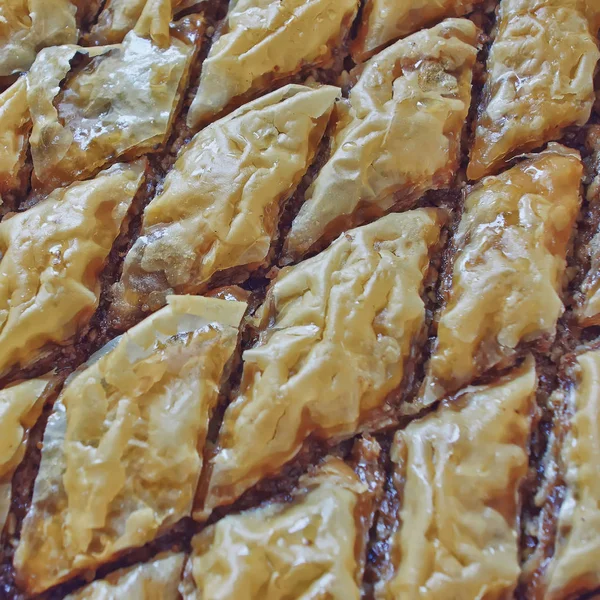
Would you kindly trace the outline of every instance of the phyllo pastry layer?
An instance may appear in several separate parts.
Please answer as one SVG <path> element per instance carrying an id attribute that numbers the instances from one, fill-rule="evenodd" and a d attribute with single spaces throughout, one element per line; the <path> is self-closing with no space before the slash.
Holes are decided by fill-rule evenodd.
<path id="1" fill-rule="evenodd" d="M 378 217 L 396 206 L 408 208 L 427 190 L 449 187 L 460 162 L 460 144 L 461 134 L 470 103 L 472 70 L 477 54 L 477 29 L 470 20 L 453 19 L 399 41 L 370 60 L 349 95 L 349 110 L 341 114 L 331 140 L 330 157 L 307 192 L 305 202 L 294 220 L 284 248 L 285 260 L 294 260 L 334 239 L 345 229 Z"/>
<path id="2" fill-rule="evenodd" d="M 69 381 L 55 404 L 44 435 L 41 466 L 36 480 L 31 507 L 25 519 L 14 562 L 19 581 L 29 592 L 37 593 L 87 568 L 95 568 L 129 548 L 145 545 L 165 529 L 190 513 L 202 464 L 203 449 L 211 413 L 218 399 L 221 381 L 238 340 L 238 327 L 246 307 L 244 303 L 192 296 L 170 296 L 168 305 L 109 344 L 99 358 Z"/>

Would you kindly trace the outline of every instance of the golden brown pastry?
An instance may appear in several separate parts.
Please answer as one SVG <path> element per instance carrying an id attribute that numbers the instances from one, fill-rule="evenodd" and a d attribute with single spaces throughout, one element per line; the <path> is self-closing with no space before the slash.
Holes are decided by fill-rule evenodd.
<path id="1" fill-rule="evenodd" d="M 421 295 L 430 255 L 438 241 L 443 215 L 435 209 L 422 209 L 387 216 L 372 224 L 345 233 L 326 251 L 293 267 L 281 271 L 269 291 L 261 312 L 261 332 L 258 344 L 243 353 L 244 370 L 238 396 L 227 408 L 218 441 L 218 451 L 210 465 L 212 469 L 204 512 L 233 501 L 263 477 L 273 474 L 298 453 L 310 434 L 323 440 L 337 440 L 352 436 L 362 429 L 393 417 L 386 408 L 386 399 L 402 385 L 405 364 L 411 360 L 414 340 L 423 332 L 425 308 Z M 197 517 L 202 519 L 205 513 L 198 510 Z"/>
<path id="2" fill-rule="evenodd" d="M 238 327 L 246 307 L 244 303 L 192 296 L 170 296 L 168 305 L 107 346 L 104 354 L 69 382 L 57 400 L 45 431 L 40 470 L 36 480 L 31 507 L 25 520 L 14 562 L 20 584 L 31 593 L 38 593 L 85 569 L 97 567 L 126 549 L 144 545 L 164 529 L 190 514 L 202 463 L 203 449 L 210 415 L 217 401 L 223 371 L 237 345 Z"/>
<path id="3" fill-rule="evenodd" d="M 224 28 L 219 37 L 213 44 L 207 59 L 203 62 L 200 83 L 187 118 L 188 126 L 195 129 L 234 103 L 238 103 L 266 89 L 277 80 L 288 78 L 307 66 L 327 66 L 332 60 L 335 52 L 343 42 L 358 9 L 358 0 L 237 0 L 231 3 Z"/>
<path id="4" fill-rule="evenodd" d="M 21 183 L 20 175 L 25 163 L 31 124 L 27 102 L 27 88 L 26 79 L 21 77 L 10 87 L 0 95 L 0 197 L 20 187 Z"/>
<path id="5" fill-rule="evenodd" d="M 97 580 L 64 598 L 67 600 L 181 600 L 177 589 L 180 581 L 185 557 L 184 553 L 165 553 L 148 562 L 139 564 L 132 567 L 115 571 L 109 574 L 106 578 Z"/>
<path id="6" fill-rule="evenodd" d="M 574 382 L 554 394 L 555 405 L 562 405 L 561 414 L 555 420 L 555 434 L 561 438 L 556 459 L 546 464 L 545 471 L 550 486 L 541 488 L 539 496 L 543 501 L 542 511 L 550 514 L 550 521 L 554 523 L 555 536 L 550 542 L 550 551 L 541 563 L 536 577 L 531 581 L 534 585 L 525 589 L 525 598 L 540 600 L 560 600 L 579 597 L 594 590 L 600 586 L 600 466 L 600 352 L 596 349 L 579 355 L 571 370 Z M 560 473 L 561 494 L 552 491 L 556 484 L 551 481 Z M 563 502 L 557 504 L 556 497 L 561 498 Z"/>
<path id="7" fill-rule="evenodd" d="M 164 304 L 164 295 L 173 289 L 178 293 L 195 293 L 202 289 L 215 273 L 236 267 L 245 267 L 249 273 L 266 259 L 277 230 L 281 206 L 293 192 L 311 163 L 340 90 L 332 86 L 312 87 L 290 85 L 248 104 L 199 132 L 182 151 L 174 167 L 166 177 L 163 190 L 145 209 L 141 234 L 126 258 L 115 310 L 124 313 L 147 304 L 153 307 Z"/>
<path id="8" fill-rule="evenodd" d="M 29 431 L 35 424 L 41 413 L 49 392 L 53 387 L 53 381 L 49 376 L 44 378 L 32 379 L 10 386 L 0 390 L 0 534 L 2 533 L 10 507 L 13 474 L 23 459 L 25 452 Z"/>
<path id="9" fill-rule="evenodd" d="M 477 30 L 473 22 L 463 19 L 451 19 L 396 43 L 370 60 L 350 94 L 350 113 L 339 121 L 331 143 L 331 156 L 307 192 L 305 202 L 294 220 L 284 248 L 286 260 L 297 260 L 313 248 L 333 239 L 344 229 L 381 215 L 397 204 L 408 208 L 427 190 L 448 187 L 453 179 L 460 160 L 460 138 L 470 102 L 472 69 L 477 53 Z"/>
<path id="10" fill-rule="evenodd" d="M 88 177 L 112 160 L 120 157 L 131 158 L 153 150 L 165 141 L 179 100 L 181 87 L 186 81 L 194 47 L 174 37 L 169 37 L 169 19 L 161 22 L 165 30 L 161 35 L 152 31 L 152 21 L 143 14 L 136 26 L 119 45 L 88 49 L 76 46 L 62 46 L 45 49 L 39 54 L 28 75 L 27 98 L 34 126 L 30 139 L 34 170 L 34 185 L 47 189 Z"/>
<path id="11" fill-rule="evenodd" d="M 363 10 L 356 38 L 351 47 L 352 55 L 356 63 L 364 61 L 388 43 L 413 33 L 440 19 L 450 17 L 459 17 L 468 13 L 484 0 L 366 0 Z"/>
<path id="12" fill-rule="evenodd" d="M 507 159 L 517 154 L 540 146 L 547 141 L 560 138 L 564 129 L 572 125 L 584 125 L 589 118 L 594 100 L 593 74 L 600 54 L 584 10 L 585 0 L 501 0 L 498 20 L 498 30 L 489 55 L 487 66 L 488 76 L 477 118 L 475 136 L 467 172 L 469 178 L 475 180 L 500 169 Z"/>
<path id="13" fill-rule="evenodd" d="M 554 337 L 557 321 L 564 309 L 561 295 L 566 264 L 565 255 L 580 205 L 579 191 L 583 167 L 577 152 L 553 143 L 546 151 L 533 156 L 498 176 L 486 178 L 466 195 L 463 214 L 454 239 L 455 253 L 451 281 L 446 296 L 446 303 L 439 320 L 437 340 L 429 366 L 423 392 L 423 401 L 426 405 L 467 384 L 494 366 L 505 366 L 513 360 L 520 343 Z"/>
<path id="14" fill-rule="evenodd" d="M 99 277 L 135 195 L 144 179 L 145 160 L 129 164 L 118 164 L 101 173 L 94 179 L 55 190 L 47 198 L 28 210 L 3 219 L 0 223 L 0 375 L 15 365 L 27 365 L 37 358 L 46 344 L 61 344 L 70 340 L 86 326 L 98 305 L 101 288 Z"/>
<path id="15" fill-rule="evenodd" d="M 37 52 L 43 48 L 50 46 L 64 44 L 73 44 L 77 42 L 78 34 L 75 4 L 69 0 L 3 0 L 0 4 L 0 77 L 8 76 L 20 72 L 27 71 L 35 59 Z"/>
<path id="16" fill-rule="evenodd" d="M 449 403 L 441 405 L 436 412 L 416 421 L 396 433 L 392 447 L 392 460 L 395 466 L 394 480 L 399 498 L 398 528 L 390 538 L 392 563 L 391 576 L 376 583 L 376 600 L 421 599 L 460 600 L 512 598 L 520 572 L 518 552 L 520 502 L 519 488 L 528 468 L 528 448 L 537 381 L 534 360 L 529 356 L 522 366 L 496 382 L 485 386 L 467 388 Z"/>
<path id="17" fill-rule="evenodd" d="M 192 539 L 192 553 L 186 564 L 181 590 L 184 600 L 271 600 L 304 599 L 359 600 L 364 562 L 364 523 L 361 519 L 361 505 L 368 502 L 369 489 L 346 463 L 331 457 L 312 475 L 302 477 L 297 490 L 293 492 L 291 501 L 270 503 L 263 507 L 226 517 L 206 529 Z"/>

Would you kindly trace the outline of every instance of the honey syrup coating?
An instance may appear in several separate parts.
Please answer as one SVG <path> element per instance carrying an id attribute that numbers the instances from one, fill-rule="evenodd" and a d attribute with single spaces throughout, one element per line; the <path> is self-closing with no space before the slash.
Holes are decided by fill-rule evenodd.
<path id="1" fill-rule="evenodd" d="M 27 77 L 27 100 L 33 124 L 30 140 L 34 171 L 33 182 L 36 188 L 49 189 L 88 177 L 117 157 L 130 158 L 152 151 L 166 141 L 179 100 L 181 87 L 185 85 L 194 50 L 194 46 L 169 34 L 170 15 L 165 15 L 158 24 L 148 13 L 152 7 L 148 5 L 134 29 L 126 35 L 121 44 L 95 48 L 84 48 L 77 46 L 58 46 L 41 50 Z"/>
<path id="2" fill-rule="evenodd" d="M 53 387 L 52 377 L 45 377 L 20 382 L 0 390 L 0 536 L 4 528 L 10 507 L 12 491 L 12 478 L 16 469 L 23 460 L 29 432 L 39 418 L 49 390 Z"/>
<path id="3" fill-rule="evenodd" d="M 350 110 L 338 122 L 331 139 L 331 155 L 306 193 L 305 201 L 293 222 L 284 246 L 284 261 L 296 261 L 312 249 L 332 240 L 345 229 L 382 215 L 398 203 L 407 208 L 428 190 L 449 187 L 460 163 L 460 139 L 470 103 L 472 70 L 477 54 L 478 31 L 474 24 L 466 19 L 450 19 L 430 29 L 418 32 L 386 49 L 368 62 L 349 96 Z"/>
<path id="4" fill-rule="evenodd" d="M 192 538 L 192 552 L 187 562 L 180 590 L 184 600 L 255 600 L 284 600 L 289 598 L 347 600 L 360 600 L 365 555 L 364 533 L 360 513 L 366 508 L 372 510 L 369 487 L 341 459 L 329 458 L 316 472 L 302 477 L 288 502 L 276 502 L 237 514 L 230 514 Z"/>
<path id="5" fill-rule="evenodd" d="M 506 366 L 514 359 L 521 343 L 554 337 L 558 319 L 564 311 L 562 296 L 563 277 L 566 266 L 566 253 L 580 205 L 580 184 L 583 169 L 578 152 L 552 143 L 547 150 L 531 157 L 498 176 L 485 178 L 467 193 L 464 203 L 464 211 L 453 241 L 455 253 L 450 286 L 437 328 L 437 338 L 423 387 L 420 404 L 427 405 L 471 382 L 491 368 Z"/>
<path id="6" fill-rule="evenodd" d="M 264 92 L 274 82 L 292 76 L 308 65 L 327 67 L 332 62 L 334 54 L 342 44 L 358 9 L 358 0 L 238 0 L 232 2 L 220 37 L 214 42 L 204 63 L 198 89 L 187 116 L 187 123 L 190 128 L 197 129 L 238 99 Z"/>
<path id="7" fill-rule="evenodd" d="M 574 125 L 582 126 L 589 120 L 595 97 L 593 78 L 596 64 L 600 55 L 585 0 L 503 0 L 500 4 L 496 37 L 490 51 L 487 63 L 487 79 L 477 117 L 474 141 L 471 150 L 467 174 L 469 179 L 476 180 L 501 168 L 508 159 L 519 153 L 536 148 L 551 140 L 560 139 L 565 128 Z"/>
<path id="8" fill-rule="evenodd" d="M 95 581 L 77 591 L 66 596 L 64 600 L 114 600 L 121 598 L 128 600 L 180 600 L 178 586 L 181 578 L 185 555 L 181 553 L 165 553 L 146 563 L 141 563 L 129 568 L 116 571 L 101 579 Z"/>
<path id="9" fill-rule="evenodd" d="M 209 419 L 218 398 L 221 380 L 237 343 L 239 325 L 247 304 L 193 296 L 170 296 L 168 305 L 108 345 L 98 359 L 68 382 L 55 404 L 45 431 L 40 469 L 36 480 L 31 507 L 25 519 L 14 562 L 19 582 L 29 593 L 38 593 L 88 568 L 95 568 L 127 549 L 145 545 L 164 529 L 190 514 L 200 472 Z"/>
<path id="10" fill-rule="evenodd" d="M 351 43 L 351 52 L 355 62 L 359 63 L 369 58 L 390 42 L 397 40 L 424 28 L 438 20 L 451 17 L 460 17 L 472 11 L 482 0 L 366 0 L 355 40 Z"/>
<path id="11" fill-rule="evenodd" d="M 596 349 L 584 352 L 577 357 L 570 371 L 572 381 L 555 391 L 553 399 L 558 408 L 556 412 L 553 442 L 550 446 L 545 464 L 546 481 L 538 492 L 536 499 L 542 510 L 550 515 L 556 529 L 554 538 L 546 541 L 544 532 L 540 532 L 541 545 L 548 544 L 549 548 L 538 547 L 531 563 L 535 565 L 536 573 L 527 573 L 523 596 L 529 600 L 561 600 L 567 598 L 575 598 L 600 587 L 600 489 L 600 351 Z M 557 506 L 552 497 L 558 474 L 564 488 L 562 503 Z M 545 557 L 540 560 L 539 553 L 544 553 Z"/>
<path id="12" fill-rule="evenodd" d="M 76 44 L 79 33 L 76 18 L 76 5 L 69 0 L 3 0 L 0 6 L 0 77 L 8 76 L 27 71 L 34 61 L 38 51 L 46 47 L 63 44 Z"/>
<path id="13" fill-rule="evenodd" d="M 215 273 L 244 265 L 250 273 L 265 260 L 277 231 L 281 206 L 291 195 L 311 164 L 340 90 L 332 86 L 311 87 L 296 85 L 289 85 L 248 104 L 199 132 L 181 152 L 172 170 L 167 174 L 162 191 L 149 203 L 144 212 L 141 234 L 126 257 L 121 281 L 116 287 L 114 310 L 117 315 L 139 310 L 144 304 L 161 305 L 170 289 L 180 293 L 196 293 L 204 288 Z"/>
<path id="14" fill-rule="evenodd" d="M 400 499 L 399 528 L 391 534 L 392 575 L 375 583 L 376 600 L 419 599 L 438 600 L 510 599 L 519 578 L 518 542 L 519 488 L 528 468 L 528 446 L 534 409 L 537 380 L 534 360 L 529 356 L 522 366 L 489 385 L 465 388 L 450 402 L 441 404 L 434 413 L 415 421 L 396 433 L 391 451 L 395 472 L 394 479 Z"/>
<path id="15" fill-rule="evenodd" d="M 144 179 L 145 161 L 141 160 L 134 163 L 115 165 L 93 179 L 56 190 L 32 208 L 5 218 L 0 223 L 0 374 L 4 374 L 13 367 L 30 365 L 39 357 L 47 344 L 64 344 L 72 340 L 88 323 L 98 306 L 101 289 L 100 275 L 130 207 L 133 199 Z"/>
<path id="16" fill-rule="evenodd" d="M 372 224 L 346 232 L 324 252 L 295 266 L 279 272 L 260 311 L 260 336 L 256 345 L 243 353 L 243 373 L 238 395 L 226 410 L 217 445 L 217 453 L 210 463 L 207 497 L 194 516 L 201 520 L 215 507 L 231 503 L 260 479 L 274 474 L 298 453 L 308 436 L 334 441 L 350 437 L 364 428 L 376 428 L 380 423 L 394 421 L 386 399 L 402 385 L 405 364 L 412 356 L 414 340 L 423 333 L 425 308 L 421 295 L 429 265 L 430 252 L 437 246 L 444 214 L 436 209 L 421 209 L 387 216 Z"/>

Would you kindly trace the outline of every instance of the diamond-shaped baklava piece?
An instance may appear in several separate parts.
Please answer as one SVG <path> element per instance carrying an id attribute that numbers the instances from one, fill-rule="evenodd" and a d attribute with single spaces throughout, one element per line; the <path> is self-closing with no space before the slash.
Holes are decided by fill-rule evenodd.
<path id="1" fill-rule="evenodd" d="M 55 386 L 53 380 L 48 377 L 36 379 L 31 379 L 0 390 L 0 534 L 1 536 L 10 507 L 12 484 L 12 478 L 16 469 L 24 458 L 29 431 L 34 426 L 42 411 L 43 406 L 49 394 Z"/>
<path id="2" fill-rule="evenodd" d="M 580 597 L 597 589 L 600 585 L 600 351 L 596 349 L 581 354 L 569 362 L 568 370 L 569 380 L 553 394 L 551 404 L 555 410 L 555 420 L 549 448 L 543 467 L 545 480 L 536 497 L 537 504 L 542 508 L 537 536 L 540 542 L 526 569 L 527 573 L 522 597 L 529 599 L 559 600 Z"/>
<path id="3" fill-rule="evenodd" d="M 387 216 L 371 224 L 345 233 L 324 252 L 295 266 L 282 270 L 269 290 L 260 312 L 260 335 L 258 343 L 243 353 L 244 368 L 239 393 L 226 410 L 217 445 L 217 453 L 210 463 L 211 474 L 205 506 L 206 511 L 233 501 L 262 478 L 274 474 L 298 453 L 309 436 L 332 442 L 352 436 L 360 430 L 374 428 L 393 419 L 390 403 L 398 400 L 406 368 L 413 359 L 415 340 L 423 335 L 425 310 L 422 294 L 432 252 L 437 248 L 443 214 L 435 209 L 423 209 Z M 203 518 L 205 512 L 198 510 L 196 517 Z"/>
<path id="4" fill-rule="evenodd" d="M 311 163 L 340 90 L 332 86 L 312 87 L 290 85 L 248 104 L 199 132 L 183 150 L 165 180 L 163 190 L 145 209 L 141 234 L 126 257 L 121 283 L 117 287 L 116 314 L 136 310 L 145 304 L 152 306 L 163 304 L 165 295 L 170 289 L 180 293 L 198 293 L 216 273 L 240 267 L 248 273 L 265 262 L 276 233 L 282 205 L 292 194 Z"/>
<path id="5" fill-rule="evenodd" d="M 464 19 L 454 19 L 401 40 L 369 61 L 349 96 L 350 108 L 348 114 L 341 116 L 331 140 L 331 155 L 306 194 L 306 200 L 293 222 L 284 250 L 287 260 L 296 260 L 311 250 L 335 238 L 343 230 L 382 215 L 395 206 L 409 208 L 427 190 L 449 187 L 460 161 L 460 144 L 461 134 L 470 103 L 472 68 L 476 58 L 477 29 L 473 23 Z"/>
<path id="6" fill-rule="evenodd" d="M 534 155 L 500 175 L 486 178 L 466 194 L 463 213 L 453 241 L 454 253 L 451 279 L 445 292 L 446 300 L 437 328 L 437 338 L 424 386 L 423 400 L 426 405 L 471 382 L 492 367 L 506 367 L 514 360 L 520 344 L 553 340 L 557 321 L 563 312 L 562 291 L 567 249 L 579 209 L 582 166 L 578 153 L 557 144 L 551 144 L 547 151 Z"/>
<path id="7" fill-rule="evenodd" d="M 585 2 L 581 0 L 501 0 L 498 21 L 498 29 L 487 63 L 488 76 L 477 118 L 475 136 L 467 172 L 471 180 L 496 171 L 514 155 L 540 146 L 547 141 L 560 138 L 564 129 L 572 125 L 584 125 L 589 118 L 595 98 L 593 80 L 594 71 L 599 55 L 596 40 L 584 11 Z"/>
<path id="8" fill-rule="evenodd" d="M 66 596 L 64 600 L 115 600 L 119 598 L 126 600 L 181 600 L 178 590 L 185 558 L 184 553 L 165 553 L 148 562 L 110 573 L 106 578 L 97 580 L 75 592 Z"/>
<path id="9" fill-rule="evenodd" d="M 308 66 L 323 67 L 329 66 L 336 52 L 343 43 L 358 9 L 358 0 L 239 0 L 231 3 L 224 27 L 203 64 L 199 86 L 188 115 L 188 126 L 195 128 L 206 122 L 234 103 L 238 104 L 267 89 L 278 80 L 289 78 Z"/>
<path id="10" fill-rule="evenodd" d="M 368 58 L 388 43 L 413 33 L 443 18 L 452 17 L 459 17 L 468 13 L 484 0 L 366 0 L 356 38 L 351 45 L 352 56 L 356 62 L 360 62 Z"/>
<path id="11" fill-rule="evenodd" d="M 69 0 L 3 0 L 0 4 L 0 78 L 28 70 L 40 49 L 50 46 L 64 44 L 73 44 L 77 42 L 78 34 L 75 4 Z"/>
<path id="12" fill-rule="evenodd" d="M 301 478 L 297 487 L 285 501 L 276 501 L 240 514 L 227 516 L 192 539 L 192 553 L 186 565 L 183 582 L 180 590 L 185 600 L 198 600 L 217 597 L 221 600 L 255 599 L 284 600 L 294 598 L 329 598 L 339 600 L 359 600 L 369 527 L 373 510 L 375 490 L 340 459 L 331 458 L 312 473 Z"/>
<path id="13" fill-rule="evenodd" d="M 128 33 L 121 44 L 96 48 L 84 48 L 77 46 L 62 46 L 45 49 L 39 54 L 28 75 L 27 97 L 33 125 L 30 141 L 34 170 L 33 186 L 47 189 L 88 177 L 116 158 L 133 158 L 155 149 L 165 141 L 179 101 L 181 88 L 186 82 L 191 59 L 194 54 L 193 46 L 169 34 L 169 14 L 162 18 L 166 34 L 155 39 L 151 37 L 151 24 L 143 13 L 134 30 Z"/>
<path id="14" fill-rule="evenodd" d="M 46 344 L 61 344 L 70 340 L 86 326 L 97 307 L 101 290 L 100 275 L 130 207 L 133 199 L 144 179 L 145 160 L 130 164 L 118 164 L 101 173 L 94 179 L 58 189 L 30 209 L 4 218 L 0 223 L 0 374 L 18 364 L 24 366 L 36 359 Z"/>
<path id="15" fill-rule="evenodd" d="M 398 502 L 389 536 L 389 567 L 375 586 L 377 600 L 413 598 L 470 600 L 476 598 L 511 598 L 520 574 L 519 543 L 520 485 L 528 470 L 528 449 L 537 381 L 534 360 L 529 356 L 523 365 L 498 381 L 484 386 L 466 388 L 448 403 L 443 403 L 434 413 L 413 422 L 396 434 L 392 445 L 393 485 L 390 502 Z"/>
<path id="16" fill-rule="evenodd" d="M 238 327 L 246 307 L 244 303 L 192 296 L 170 296 L 168 305 L 104 348 L 107 352 L 69 381 L 55 404 L 44 435 L 41 466 L 35 484 L 31 508 L 25 518 L 20 542 L 14 559 L 19 582 L 30 592 L 40 592 L 88 568 L 96 567 L 130 548 L 144 545 L 166 528 L 190 514 L 200 472 L 209 418 L 218 399 L 221 381 L 238 340 Z"/>

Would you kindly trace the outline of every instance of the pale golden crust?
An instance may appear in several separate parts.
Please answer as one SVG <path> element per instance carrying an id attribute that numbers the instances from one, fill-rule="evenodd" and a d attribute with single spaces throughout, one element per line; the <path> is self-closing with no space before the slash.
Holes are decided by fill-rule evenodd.
<path id="1" fill-rule="evenodd" d="M 449 186 L 460 161 L 460 137 L 470 104 L 472 68 L 476 58 L 477 28 L 469 20 L 455 19 L 446 21 L 431 29 L 419 32 L 381 52 L 368 63 L 350 94 L 350 111 L 348 116 L 340 120 L 332 139 L 331 156 L 307 192 L 306 199 L 293 223 L 285 244 L 284 255 L 294 260 L 302 256 L 321 240 L 329 241 L 354 222 L 359 212 L 380 216 L 391 208 L 400 198 L 404 206 L 420 197 L 425 191 Z"/>
<path id="2" fill-rule="evenodd" d="M 565 486 L 564 499 L 558 513 L 556 538 L 552 558 L 544 563 L 542 578 L 543 597 L 547 600 L 559 600 L 573 597 L 600 587 L 600 564 L 598 560 L 600 551 L 600 350 L 585 352 L 577 358 L 577 381 L 574 387 L 564 394 L 570 418 L 567 425 L 568 429 L 559 454 L 559 468 L 563 475 Z"/>
<path id="3" fill-rule="evenodd" d="M 180 596 L 177 589 L 180 581 L 185 557 L 184 553 L 172 553 L 160 555 L 151 561 L 139 564 L 133 567 L 113 572 L 104 579 L 98 580 L 65 597 L 65 600 L 114 600 L 121 598 L 128 600 L 179 600 Z"/>
<path id="4" fill-rule="evenodd" d="M 271 503 L 264 507 L 225 517 L 192 539 L 192 553 L 186 565 L 183 581 L 180 590 L 185 600 L 254 600 L 282 600 L 290 598 L 309 600 L 328 598 L 339 600 L 359 600 L 362 571 L 356 552 L 364 553 L 361 526 L 356 517 L 361 498 L 369 493 L 368 488 L 347 465 L 338 459 L 329 459 L 314 475 L 302 477 L 290 503 Z"/>
<path id="5" fill-rule="evenodd" d="M 0 390 L 0 535 L 2 532 L 10 507 L 12 484 L 12 477 L 16 469 L 23 459 L 29 430 L 34 425 L 41 413 L 45 399 L 45 393 L 50 385 L 50 378 L 39 378 L 26 381 Z"/>
<path id="6" fill-rule="evenodd" d="M 551 145 L 547 151 L 536 155 L 498 176 L 486 178 L 466 196 L 463 215 L 454 240 L 456 252 L 448 298 L 439 320 L 437 341 L 428 369 L 422 399 L 425 405 L 469 383 L 489 369 L 512 358 L 521 342 L 530 342 L 543 336 L 554 337 L 557 321 L 564 309 L 561 297 L 566 252 L 580 204 L 579 194 L 582 168 L 578 153 L 558 145 Z"/>
<path id="7" fill-rule="evenodd" d="M 76 20 L 76 6 L 69 0 L 4 0 L 0 5 L 0 77 L 7 76 L 23 71 L 27 71 L 35 59 L 37 52 L 41 49 L 50 46 L 64 44 L 72 44 L 77 42 L 78 32 Z"/>
<path id="8" fill-rule="evenodd" d="M 442 405 L 435 413 L 414 422 L 396 434 L 391 455 L 396 469 L 396 482 L 401 501 L 399 530 L 392 535 L 393 576 L 376 584 L 377 600 L 408 598 L 470 600 L 474 598 L 503 599 L 511 597 L 519 576 L 518 545 L 519 486 L 528 470 L 528 443 L 534 407 L 537 381 L 534 359 L 529 356 L 524 365 L 501 380 L 487 386 L 467 388 L 449 404 Z"/>
<path id="9" fill-rule="evenodd" d="M 62 46 L 44 49 L 38 56 L 29 73 L 27 98 L 33 123 L 30 141 L 34 168 L 34 185 L 49 189 L 89 176 L 117 157 L 134 157 L 152 150 L 165 141 L 179 100 L 180 87 L 186 79 L 194 48 L 169 35 L 165 47 L 152 40 L 150 23 L 141 22 L 119 45 L 88 49 L 75 46 Z M 163 24 L 168 34 L 168 18 Z M 164 35 L 157 38 L 164 43 Z M 84 66 L 78 65 L 83 60 Z"/>
<path id="10" fill-rule="evenodd" d="M 13 85 L 0 95 L 0 196 L 18 187 L 19 183 L 19 176 L 25 162 L 28 140 L 31 124 L 27 102 L 27 88 L 25 78 L 20 78 Z"/>
<path id="11" fill-rule="evenodd" d="M 14 563 L 20 582 L 30 592 L 42 591 L 86 568 L 98 566 L 125 549 L 143 545 L 154 538 L 161 529 L 190 514 L 202 463 L 202 453 L 210 415 L 217 400 L 223 371 L 237 345 L 238 327 L 246 307 L 243 303 L 189 296 L 170 296 L 169 305 L 130 330 L 106 348 L 107 352 L 68 382 L 56 403 L 45 432 L 41 466 L 36 480 L 31 508 L 25 520 Z"/>
<path id="12" fill-rule="evenodd" d="M 272 474 L 297 454 L 306 438 L 311 434 L 324 439 L 337 439 L 352 436 L 375 414 L 383 413 L 387 395 L 400 386 L 413 341 L 422 331 L 426 310 L 422 300 L 423 280 L 429 265 L 429 253 L 438 241 L 442 216 L 440 211 L 424 209 L 386 216 L 373 224 L 344 233 L 328 250 L 300 264 L 281 271 L 271 288 L 262 309 L 263 327 L 258 345 L 244 352 L 244 369 L 239 396 L 228 406 L 218 441 L 219 451 L 211 463 L 212 470 L 205 510 L 231 502 L 264 476 Z"/>
<path id="13" fill-rule="evenodd" d="M 518 153 L 538 147 L 547 141 L 560 138 L 564 128 L 573 125 L 584 125 L 589 118 L 594 100 L 593 74 L 599 55 L 596 41 L 584 12 L 582 0 L 510 0 L 501 2 L 500 7 L 498 31 L 488 59 L 488 77 L 476 125 L 475 137 L 467 172 L 468 177 L 475 180 L 498 170 L 506 160 Z"/>
<path id="14" fill-rule="evenodd" d="M 332 59 L 332 52 L 343 40 L 344 29 L 348 29 L 358 9 L 357 0 L 243 0 L 238 0 L 231 4 L 224 31 L 211 48 L 209 55 L 203 64 L 199 87 L 188 114 L 188 126 L 196 128 L 224 109 L 237 98 L 263 91 L 270 81 L 285 78 L 295 74 L 306 65 L 323 65 Z"/>
<path id="15" fill-rule="evenodd" d="M 340 90 L 332 86 L 312 87 L 290 85 L 248 104 L 198 133 L 182 151 L 174 167 L 166 177 L 163 190 L 145 209 L 141 234 L 126 258 L 115 308 L 116 312 L 126 312 L 147 303 L 160 305 L 166 292 L 194 293 L 200 290 L 216 272 L 239 266 L 247 266 L 249 271 L 264 262 L 277 229 L 281 204 L 291 195 L 311 163 Z"/>
<path id="16" fill-rule="evenodd" d="M 97 308 L 101 289 L 99 276 L 135 195 L 143 180 L 145 163 L 141 161 L 129 165 L 118 164 L 89 181 L 77 183 L 56 190 L 47 198 L 28 210 L 4 219 L 0 224 L 0 374 L 16 364 L 26 365 L 36 358 L 46 343 L 65 343 L 85 326 Z"/>
<path id="17" fill-rule="evenodd" d="M 413 33 L 440 19 L 451 17 L 459 17 L 468 13 L 484 0 L 367 0 L 364 7 L 356 38 L 351 45 L 352 56 L 357 63 L 366 60 L 388 43 Z"/>

